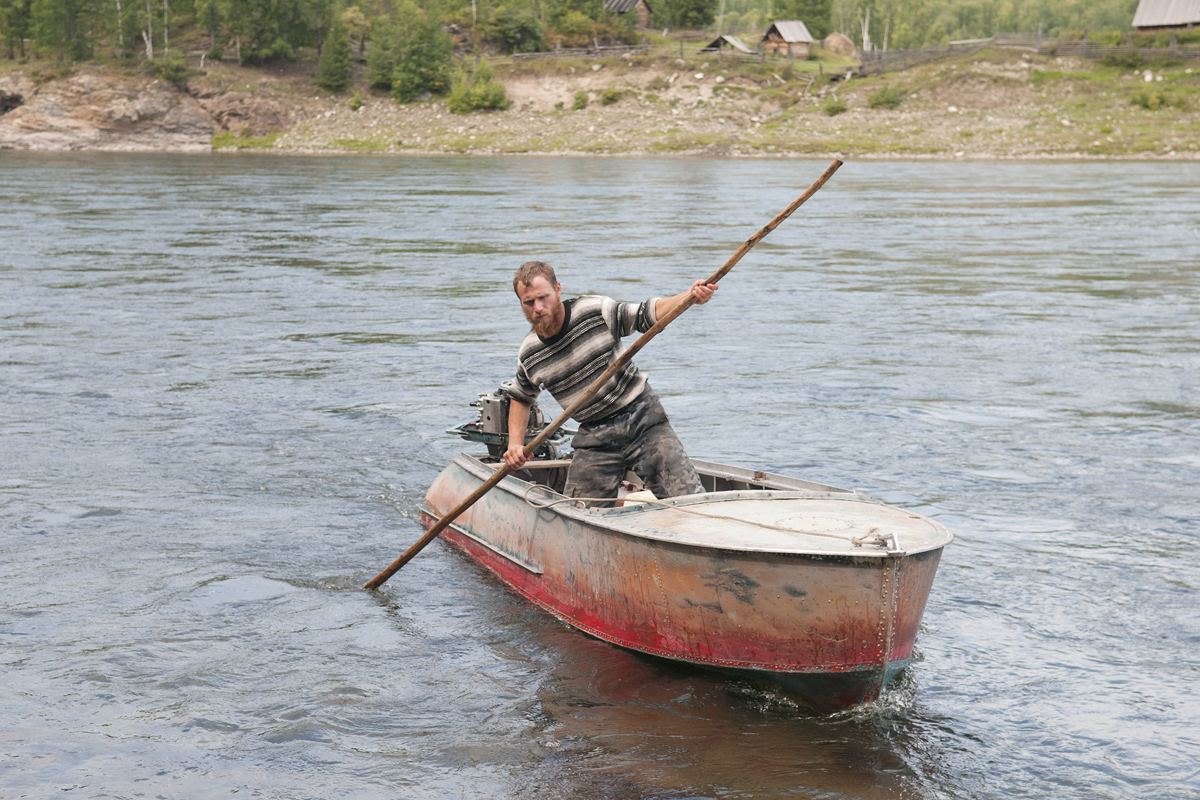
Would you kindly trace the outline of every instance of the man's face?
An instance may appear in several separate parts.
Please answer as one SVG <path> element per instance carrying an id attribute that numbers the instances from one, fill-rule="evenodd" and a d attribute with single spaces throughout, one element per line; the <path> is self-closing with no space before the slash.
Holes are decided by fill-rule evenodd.
<path id="1" fill-rule="evenodd" d="M 552 286 L 547 279 L 541 276 L 535 276 L 530 284 L 518 284 L 518 293 L 524 314 L 536 333 L 543 338 L 548 338 L 558 333 L 563 322 L 564 312 L 561 300 L 561 286 L 557 282 Z"/>

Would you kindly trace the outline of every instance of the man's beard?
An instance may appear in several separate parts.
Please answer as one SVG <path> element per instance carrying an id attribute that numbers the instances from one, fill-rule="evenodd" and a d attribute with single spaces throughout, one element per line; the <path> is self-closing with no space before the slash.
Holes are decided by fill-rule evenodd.
<path id="1" fill-rule="evenodd" d="M 554 314 L 550 314 L 537 321 L 531 320 L 531 324 L 533 329 L 536 334 L 543 338 L 547 338 L 554 334 Z"/>
<path id="2" fill-rule="evenodd" d="M 560 314 L 562 310 L 562 304 L 557 307 L 550 310 L 542 316 L 535 319 L 530 313 L 526 313 L 527 320 L 529 321 L 534 332 L 542 338 L 549 338 L 559 331 L 555 328 L 560 322 Z"/>

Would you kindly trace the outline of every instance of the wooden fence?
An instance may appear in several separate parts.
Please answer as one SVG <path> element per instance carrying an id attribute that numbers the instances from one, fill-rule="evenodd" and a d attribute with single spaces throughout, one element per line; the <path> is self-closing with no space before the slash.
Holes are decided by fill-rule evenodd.
<path id="1" fill-rule="evenodd" d="M 969 42 L 951 43 L 945 47 L 913 49 L 907 50 L 871 51 L 860 55 L 861 65 L 854 73 L 862 76 L 883 74 L 889 72 L 905 70 L 926 63 L 947 58 L 973 54 L 984 48 L 990 40 L 973 40 Z"/>
<path id="2" fill-rule="evenodd" d="M 1173 45 L 1168 48 L 1135 47 L 1131 44 L 1105 45 L 1093 41 L 1050 39 L 1035 33 L 1000 33 L 988 38 L 952 42 L 942 47 L 883 51 L 875 50 L 860 55 L 861 65 L 850 70 L 856 75 L 869 76 L 904 70 L 937 60 L 972 55 L 987 47 L 1024 49 L 1046 56 L 1068 56 L 1095 59 L 1127 57 L 1133 55 L 1144 61 L 1172 58 L 1184 60 L 1200 60 L 1200 45 Z M 706 52 L 684 47 L 682 40 L 678 45 L 595 46 L 588 48 L 563 48 L 553 51 L 496 56 L 490 59 L 492 63 L 509 65 L 555 59 L 595 59 L 615 57 L 653 56 L 657 57 L 686 56 L 748 63 L 789 62 L 799 69 L 823 74 L 826 70 L 825 65 L 765 52 L 744 53 L 731 49 Z M 833 72 L 845 72 L 844 67 Z"/>
<path id="3" fill-rule="evenodd" d="M 1054 56 L 1070 56 L 1092 59 L 1117 58 L 1135 55 L 1143 61 L 1151 61 L 1165 59 L 1200 60 L 1200 45 L 1186 45 L 1167 48 L 1155 48 L 1135 47 L 1126 44 L 1118 45 L 1105 45 L 1088 41 L 1060 41 L 1053 42 L 1044 42 L 1036 51 L 1041 55 Z"/>
<path id="4" fill-rule="evenodd" d="M 906 69 L 939 59 L 973 54 L 987 47 L 1024 49 L 1046 56 L 1064 56 L 1096 59 L 1129 57 L 1135 55 L 1142 61 L 1152 61 L 1167 58 L 1186 60 L 1200 60 L 1200 45 L 1178 45 L 1173 43 L 1169 48 L 1155 48 L 1135 47 L 1131 44 L 1105 45 L 1094 41 L 1050 39 L 1037 34 L 1008 33 L 982 39 L 951 42 L 945 47 L 908 50 L 872 51 L 861 55 L 861 67 L 855 72 L 860 75 L 877 75 Z"/>
<path id="5" fill-rule="evenodd" d="M 830 70 L 822 61 L 815 62 L 792 58 L 784 55 L 759 51 L 744 53 L 731 48 L 710 51 L 698 50 L 693 47 L 684 48 L 680 45 L 643 45 L 633 46 L 603 46 L 587 48 L 563 48 L 553 51 L 514 54 L 505 56 L 489 56 L 489 61 L 494 65 L 509 65 L 557 59 L 596 59 L 614 57 L 650 56 L 655 57 L 680 57 L 727 62 L 792 64 L 796 70 L 823 73 Z M 833 69 L 834 74 L 844 72 L 846 67 Z"/>

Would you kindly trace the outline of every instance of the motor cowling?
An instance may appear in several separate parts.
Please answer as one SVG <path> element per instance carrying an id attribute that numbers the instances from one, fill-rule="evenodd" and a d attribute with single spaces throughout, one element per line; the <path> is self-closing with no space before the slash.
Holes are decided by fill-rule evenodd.
<path id="1" fill-rule="evenodd" d="M 447 433 L 456 434 L 469 441 L 481 442 L 487 446 L 488 453 L 491 458 L 501 458 L 509 446 L 508 419 L 511 400 L 510 389 L 512 380 L 502 383 L 494 392 L 479 394 L 479 399 L 469 405 L 480 409 L 477 418 L 456 428 L 449 429 Z M 554 459 L 558 457 L 558 448 L 572 432 L 561 428 L 533 454 L 532 459 Z M 524 443 L 527 444 L 537 437 L 549 424 L 536 402 L 531 405 Z"/>

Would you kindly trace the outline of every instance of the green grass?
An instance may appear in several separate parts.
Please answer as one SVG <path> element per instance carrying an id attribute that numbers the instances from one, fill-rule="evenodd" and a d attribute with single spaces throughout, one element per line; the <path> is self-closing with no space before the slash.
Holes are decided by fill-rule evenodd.
<path id="1" fill-rule="evenodd" d="M 230 132 L 223 132 L 213 136 L 212 145 L 213 149 L 249 149 L 247 150 L 273 148 L 276 141 L 281 134 L 277 132 L 267 134 L 261 137 L 245 136 L 240 136 Z"/>
<path id="2" fill-rule="evenodd" d="M 670 138 L 665 138 L 652 144 L 649 150 L 653 152 L 660 152 L 665 153 L 701 150 L 709 147 L 722 138 L 716 135 L 698 134 L 693 136 L 678 136 Z"/>
<path id="3" fill-rule="evenodd" d="M 376 152 L 388 149 L 390 143 L 377 139 L 370 139 L 366 140 L 349 138 L 340 138 L 332 141 L 339 149 L 356 152 Z"/>

